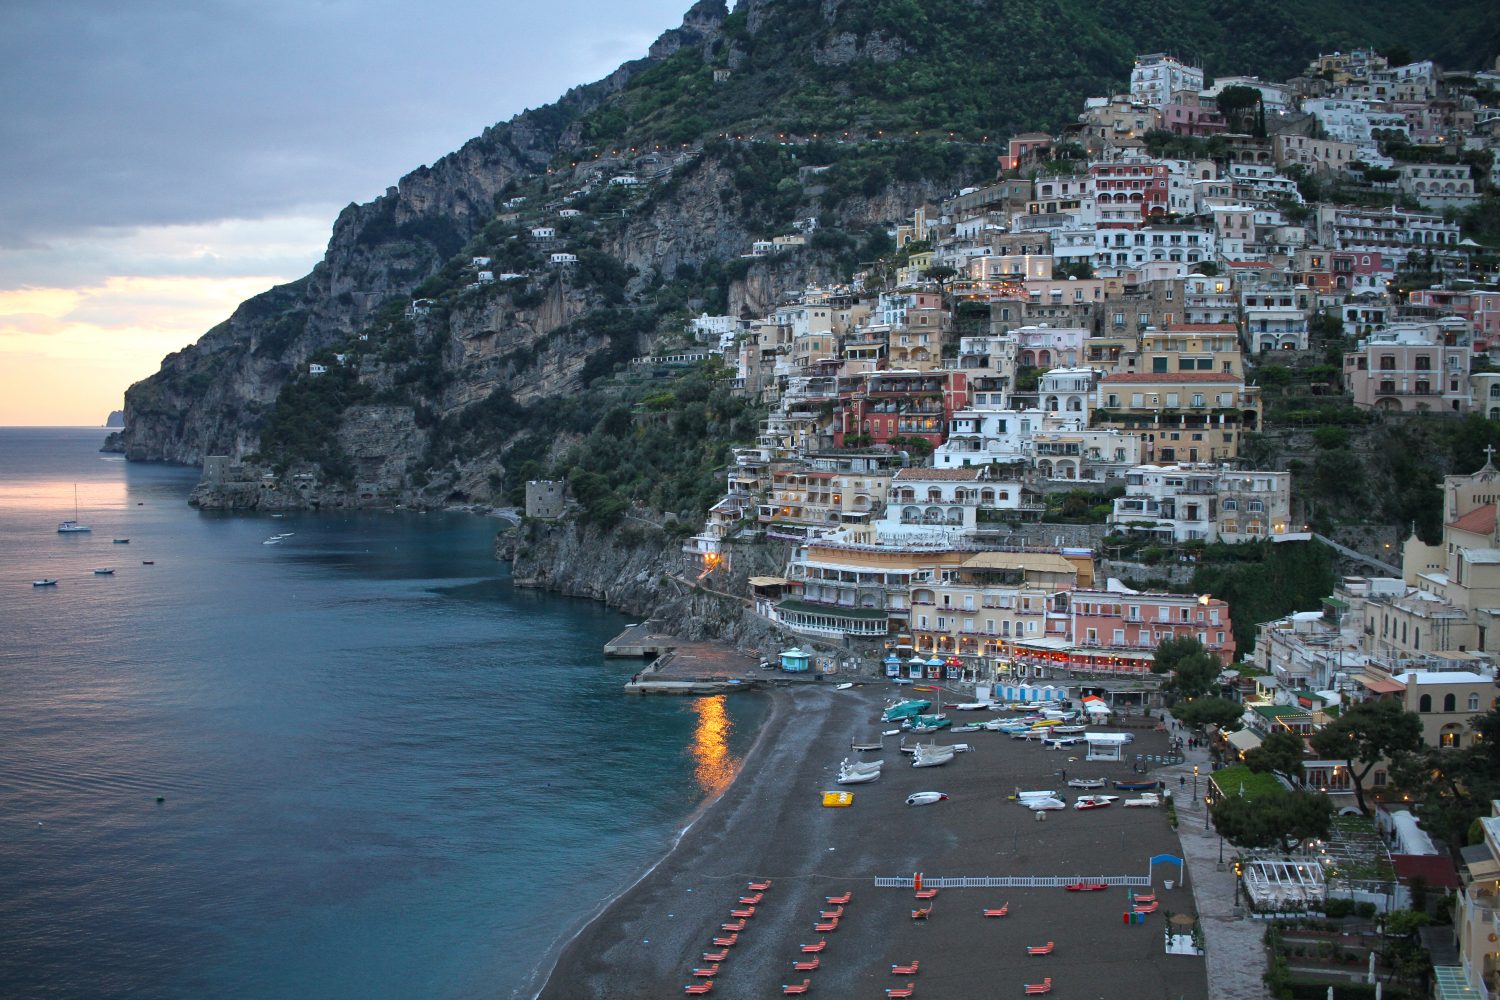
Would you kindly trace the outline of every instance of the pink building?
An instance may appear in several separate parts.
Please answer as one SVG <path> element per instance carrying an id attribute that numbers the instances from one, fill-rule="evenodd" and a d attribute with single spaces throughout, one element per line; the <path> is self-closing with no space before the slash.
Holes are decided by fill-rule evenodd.
<path id="1" fill-rule="evenodd" d="M 1360 408 L 1399 412 L 1467 412 L 1470 407 L 1469 371 L 1470 337 L 1466 321 L 1455 316 L 1433 322 L 1394 324 L 1359 341 L 1357 350 L 1344 354 L 1343 380 Z"/>
<path id="2" fill-rule="evenodd" d="M 1147 673 L 1152 668 L 1154 648 L 1166 638 L 1194 637 L 1226 667 L 1234 662 L 1236 649 L 1229 606 L 1224 600 L 1205 595 L 1124 592 L 1092 589 L 1079 589 L 1054 595 L 1045 638 L 1038 641 L 1017 640 L 1010 648 L 1013 659 L 1039 676 L 1050 676 L 1053 670 L 1125 675 Z"/>
<path id="3" fill-rule="evenodd" d="M 1165 164 L 1137 161 L 1097 162 L 1090 166 L 1090 179 L 1097 203 L 1103 210 L 1112 205 L 1128 205 L 1138 209 L 1139 216 L 1144 219 L 1154 215 L 1164 215 L 1168 212 L 1170 199 L 1168 169 Z"/>
<path id="4" fill-rule="evenodd" d="M 1462 317 L 1468 322 L 1473 335 L 1472 350 L 1482 355 L 1500 346 L 1500 292 L 1477 290 L 1458 290 L 1431 288 L 1413 290 L 1408 299 L 1410 306 L 1430 309 L 1436 314 Z"/>

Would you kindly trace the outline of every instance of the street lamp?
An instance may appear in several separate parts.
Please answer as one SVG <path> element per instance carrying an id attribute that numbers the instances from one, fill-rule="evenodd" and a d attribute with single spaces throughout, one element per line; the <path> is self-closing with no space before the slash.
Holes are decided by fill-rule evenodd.
<path id="1" fill-rule="evenodd" d="M 1194 764 L 1193 768 L 1194 786 L 1193 796 L 1196 802 L 1198 795 L 1198 785 L 1199 765 Z"/>

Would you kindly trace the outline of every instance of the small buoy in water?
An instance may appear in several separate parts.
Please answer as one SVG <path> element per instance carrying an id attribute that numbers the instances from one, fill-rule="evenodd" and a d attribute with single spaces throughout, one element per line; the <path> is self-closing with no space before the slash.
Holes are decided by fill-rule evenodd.
<path id="1" fill-rule="evenodd" d="M 165 801 L 165 796 L 157 796 L 155 800 L 157 804 L 163 804 Z"/>

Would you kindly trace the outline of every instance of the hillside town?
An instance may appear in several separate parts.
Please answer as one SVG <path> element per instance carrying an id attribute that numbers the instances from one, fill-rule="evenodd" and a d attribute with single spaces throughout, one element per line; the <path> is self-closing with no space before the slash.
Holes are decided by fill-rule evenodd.
<path id="1" fill-rule="evenodd" d="M 1105 519 L 1110 533 L 1150 540 L 1187 561 L 1203 544 L 1309 544 L 1286 471 L 1258 467 L 1242 446 L 1266 421 L 1258 370 L 1324 358 L 1318 342 L 1345 337 L 1357 346 L 1332 359 L 1354 407 L 1375 412 L 1500 415 L 1500 374 L 1488 364 L 1500 333 L 1494 257 L 1462 231 L 1458 214 L 1500 181 L 1500 113 L 1473 95 L 1500 87 L 1500 67 L 1455 81 L 1430 61 L 1398 65 L 1365 50 L 1320 56 L 1292 81 L 1220 76 L 1209 88 L 1202 68 L 1165 53 L 1139 56 L 1125 92 L 1092 99 L 1060 134 L 1025 133 L 1007 141 L 996 181 L 919 208 L 894 234 L 897 253 L 836 286 L 810 287 L 760 317 L 700 315 L 691 325 L 702 349 L 677 361 L 721 355 L 738 392 L 770 408 L 755 445 L 737 449 L 724 496 L 684 547 L 709 576 L 725 567 L 736 541 L 773 537 L 794 546 L 782 574 L 750 578 L 755 614 L 822 650 L 877 650 L 886 677 L 985 685 L 997 699 L 1103 696 L 1116 705 L 1152 706 L 1154 653 L 1165 640 L 1195 639 L 1221 669 L 1215 691 L 1242 703 L 1243 717 L 1220 732 L 1226 762 L 1239 762 L 1276 734 L 1296 734 L 1304 753 L 1295 787 L 1323 793 L 1343 808 L 1395 780 L 1384 756 L 1351 788 L 1352 759 L 1319 756 L 1316 734 L 1362 704 L 1391 701 L 1420 720 L 1424 746 L 1460 750 L 1479 739 L 1470 722 L 1495 709 L 1500 638 L 1500 473 L 1492 463 L 1444 481 L 1442 541 L 1427 545 L 1413 534 L 1368 575 L 1344 577 L 1321 606 L 1257 624 L 1253 652 L 1236 649 L 1231 607 L 1215 595 L 1144 590 L 1103 574 L 1094 543 L 1065 524 L 1039 524 L 1050 495 L 1079 487 L 1113 491 Z M 1500 819 L 1491 819 L 1455 874 L 1457 953 L 1438 965 L 1439 997 L 1495 995 Z M 1378 814 L 1393 856 L 1429 856 L 1437 851 L 1397 801 Z M 798 253 L 800 232 L 756 242 L 752 256 Z"/>

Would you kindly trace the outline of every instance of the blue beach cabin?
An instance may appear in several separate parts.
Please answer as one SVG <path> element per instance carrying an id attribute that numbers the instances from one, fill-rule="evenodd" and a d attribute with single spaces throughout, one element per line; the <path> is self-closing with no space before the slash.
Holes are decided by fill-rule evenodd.
<path id="1" fill-rule="evenodd" d="M 806 651 L 797 647 L 794 647 L 780 654 L 782 669 L 787 672 L 799 673 L 809 671 L 812 655 L 810 651 Z"/>

